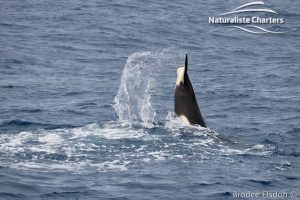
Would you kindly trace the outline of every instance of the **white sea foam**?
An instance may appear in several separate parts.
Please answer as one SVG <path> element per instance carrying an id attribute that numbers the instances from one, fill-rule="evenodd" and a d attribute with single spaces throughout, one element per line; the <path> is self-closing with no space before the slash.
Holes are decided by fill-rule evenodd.
<path id="1" fill-rule="evenodd" d="M 106 161 L 98 163 L 92 163 L 87 161 L 71 162 L 61 162 L 43 163 L 31 161 L 24 161 L 16 163 L 13 163 L 9 166 L 13 168 L 24 169 L 32 169 L 46 171 L 44 170 L 51 171 L 67 171 L 75 173 L 84 173 L 89 171 L 90 170 L 105 172 L 108 171 L 122 171 L 127 170 L 127 165 L 130 164 L 130 161 L 126 161 L 115 160 L 111 161 Z"/>
<path id="2" fill-rule="evenodd" d="M 143 133 L 142 129 L 133 129 L 131 125 L 127 123 L 111 123 L 105 124 L 101 127 L 99 127 L 99 125 L 94 123 L 83 127 L 75 128 L 71 130 L 72 135 L 71 139 L 81 138 L 85 138 L 89 136 L 96 136 L 100 138 L 113 139 L 120 139 L 125 138 L 123 139 L 136 138 L 146 137 L 148 136 Z"/>
<path id="3" fill-rule="evenodd" d="M 99 171 L 112 171 L 116 170 L 121 171 L 127 170 L 127 165 L 130 164 L 130 161 L 125 161 L 115 160 L 113 161 L 106 161 L 102 163 L 96 164 L 92 164 L 92 166 L 96 166 L 97 167 Z"/>
<path id="4" fill-rule="evenodd" d="M 91 167 L 98 171 L 121 170 L 126 170 L 131 158 L 138 158 L 146 155 L 147 145 L 139 147 L 131 143 L 127 143 L 120 146 L 110 146 L 110 142 L 105 140 L 138 140 L 145 141 L 150 140 L 155 140 L 155 137 L 145 133 L 142 128 L 137 129 L 126 123 L 108 123 L 103 125 L 92 124 L 82 127 L 67 129 L 42 130 L 22 132 L 18 134 L 0 134 L 0 149 L 1 155 L 11 161 L 5 165 L 15 168 L 23 168 L 51 170 L 65 170 L 77 172 L 84 171 Z"/>
<path id="5" fill-rule="evenodd" d="M 39 137 L 38 136 L 38 141 L 42 143 L 47 143 L 52 145 L 56 144 L 60 144 L 61 143 L 61 139 L 60 135 L 55 134 L 53 133 L 49 133 L 51 134 L 46 134 Z"/>
<path id="6" fill-rule="evenodd" d="M 274 148 L 273 146 L 269 146 L 260 144 L 258 144 L 249 148 L 243 149 L 237 149 L 231 148 L 227 146 L 221 146 L 223 147 L 219 150 L 225 155 L 244 155 L 246 154 L 251 155 L 255 155 L 260 156 L 269 155 L 273 154 L 274 150 Z"/>
<path id="7" fill-rule="evenodd" d="M 120 123 L 113 122 L 102 125 L 92 124 L 82 127 L 67 129 L 43 130 L 22 132 L 18 134 L 0 134 L 0 147 L 1 157 L 8 161 L 5 165 L 15 168 L 42 170 L 53 170 L 58 171 L 65 170 L 77 173 L 84 173 L 90 170 L 95 170 L 103 172 L 108 171 L 120 171 L 128 169 L 131 166 L 156 161 L 161 162 L 171 160 L 178 160 L 181 162 L 189 162 L 191 159 L 194 162 L 204 162 L 208 160 L 221 159 L 222 156 L 239 155 L 252 155 L 263 156 L 272 154 L 274 151 L 274 147 L 261 144 L 254 145 L 249 148 L 238 148 L 231 144 L 224 142 L 211 135 L 212 130 L 196 127 L 191 127 L 180 124 L 171 126 L 172 122 L 167 122 L 166 127 L 162 127 L 151 129 L 140 127 L 135 127 L 127 123 Z M 159 132 L 152 132 L 157 129 Z"/>

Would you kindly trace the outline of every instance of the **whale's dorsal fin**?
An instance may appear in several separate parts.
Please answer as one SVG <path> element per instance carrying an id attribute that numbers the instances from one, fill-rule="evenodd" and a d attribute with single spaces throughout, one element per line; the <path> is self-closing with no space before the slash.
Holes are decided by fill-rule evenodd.
<path id="1" fill-rule="evenodd" d="M 194 125 L 198 124 L 199 125 L 206 128 L 206 124 L 203 118 L 198 105 L 194 91 L 187 72 L 188 68 L 188 58 L 187 53 L 185 59 L 185 64 L 183 67 L 179 67 L 177 70 L 177 76 L 174 101 L 175 111 L 175 112 L 177 116 L 181 117 L 184 123 L 188 123 Z"/>

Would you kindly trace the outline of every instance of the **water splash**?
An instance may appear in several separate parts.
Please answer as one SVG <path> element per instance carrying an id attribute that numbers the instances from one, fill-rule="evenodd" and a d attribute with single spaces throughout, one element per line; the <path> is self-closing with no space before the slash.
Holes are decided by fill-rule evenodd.
<path id="1" fill-rule="evenodd" d="M 171 69 L 174 71 L 180 62 L 180 58 L 183 57 L 184 53 L 173 48 L 169 48 L 157 51 L 150 51 L 134 53 L 130 56 L 129 56 L 126 64 L 124 68 L 118 92 L 114 100 L 114 107 L 118 116 L 120 121 L 139 122 L 149 126 L 155 122 L 157 117 L 156 106 L 157 102 L 154 98 L 159 96 L 161 87 L 157 89 L 158 83 L 161 85 L 160 79 L 162 79 L 164 75 L 173 73 L 163 73 Z M 170 88 L 173 89 L 172 85 Z"/>

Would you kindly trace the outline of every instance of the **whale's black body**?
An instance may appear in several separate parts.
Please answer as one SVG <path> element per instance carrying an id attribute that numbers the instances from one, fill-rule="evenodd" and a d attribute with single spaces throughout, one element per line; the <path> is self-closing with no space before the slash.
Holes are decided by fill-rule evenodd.
<path id="1" fill-rule="evenodd" d="M 193 88 L 191 82 L 187 73 L 188 67 L 188 59 L 186 54 L 185 62 L 185 66 L 177 69 L 177 78 L 175 92 L 174 102 L 175 112 L 177 116 L 181 117 L 182 121 L 189 124 L 194 125 L 199 125 L 206 128 L 206 124 L 203 118 L 199 108 Z"/>

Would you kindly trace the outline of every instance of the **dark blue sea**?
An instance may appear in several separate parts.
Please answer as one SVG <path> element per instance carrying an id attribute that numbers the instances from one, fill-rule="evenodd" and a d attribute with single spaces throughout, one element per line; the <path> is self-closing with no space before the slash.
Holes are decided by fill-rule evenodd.
<path id="1" fill-rule="evenodd" d="M 57 0 L 0 0 L 0 200 L 28 200 L 53 199 L 72 200 L 107 199 L 150 200 L 154 199 L 187 200 L 264 199 L 300 199 L 300 36 L 299 32 L 300 10 L 300 1 L 286 0 L 275 0 L 265 1 L 265 7 L 277 11 L 277 16 L 285 19 L 285 23 L 280 25 L 264 24 L 268 30 L 281 30 L 282 33 L 251 33 L 223 24 L 209 24 L 209 16 L 216 16 L 251 1 L 244 0 L 214 1 L 179 1 L 117 0 L 107 1 Z M 177 67 L 184 64 L 185 53 L 189 55 L 189 74 L 202 113 L 209 128 L 183 125 L 174 115 L 173 108 Z M 260 197 L 245 197 L 256 192 Z"/>

